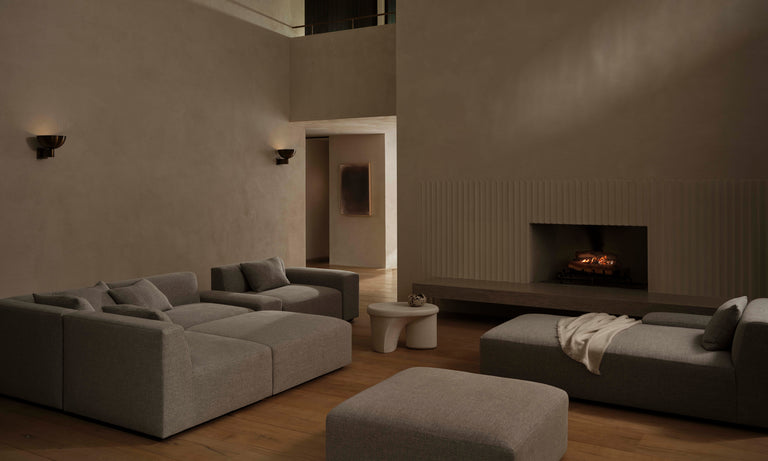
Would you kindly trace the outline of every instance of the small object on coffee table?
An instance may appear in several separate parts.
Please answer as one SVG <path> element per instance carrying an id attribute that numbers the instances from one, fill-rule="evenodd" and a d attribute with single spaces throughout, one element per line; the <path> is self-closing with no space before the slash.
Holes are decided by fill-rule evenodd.
<path id="1" fill-rule="evenodd" d="M 385 353 L 394 351 L 397 347 L 398 339 L 403 328 L 406 327 L 406 347 L 414 349 L 428 349 L 437 347 L 437 315 L 439 308 L 433 304 L 426 303 L 421 307 L 410 307 L 404 302 L 384 302 L 369 305 L 367 311 L 370 317 L 371 325 L 371 335 L 372 347 L 374 351 Z"/>
<path id="2" fill-rule="evenodd" d="M 408 303 L 410 307 L 420 307 L 424 305 L 426 301 L 426 296 L 422 293 L 411 293 L 408 298 Z"/>

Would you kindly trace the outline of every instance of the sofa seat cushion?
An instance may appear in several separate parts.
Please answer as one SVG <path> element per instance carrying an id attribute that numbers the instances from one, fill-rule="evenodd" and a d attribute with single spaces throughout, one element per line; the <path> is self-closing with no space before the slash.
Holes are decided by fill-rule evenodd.
<path id="1" fill-rule="evenodd" d="M 562 352 L 555 334 L 557 321 L 563 317 L 551 315 L 529 314 L 513 319 L 486 332 L 481 339 L 481 370 L 485 373 L 546 383 L 566 390 L 570 396 L 580 398 L 707 418 L 734 420 L 736 397 L 735 371 L 729 353 L 724 351 L 706 351 L 701 346 L 702 330 L 645 324 L 637 325 L 618 334 L 607 348 L 600 367 L 601 375 L 593 375 L 581 364 L 569 358 Z"/>
<path id="2" fill-rule="evenodd" d="M 185 331 L 192 367 L 192 375 L 190 381 L 193 391 L 184 397 L 188 421 L 203 422 L 270 396 L 272 392 L 272 372 L 271 351 L 269 347 L 256 343 L 200 333 Z"/>
<path id="3" fill-rule="evenodd" d="M 186 329 L 193 326 L 208 322 L 252 312 L 250 309 L 242 307 L 210 303 L 194 303 L 178 306 L 165 312 L 173 323 L 180 325 Z"/>
<path id="4" fill-rule="evenodd" d="M 197 332 L 251 341 L 268 346 L 272 351 L 273 377 L 273 395 L 351 363 L 351 328 L 348 322 L 330 317 L 278 311 L 259 311 L 214 321 L 194 326 L 189 330 Z"/>
<path id="5" fill-rule="evenodd" d="M 340 318 L 342 317 L 342 296 L 340 291 L 332 288 L 321 286 L 292 284 L 269 290 L 258 292 L 262 295 L 274 297 L 282 300 L 284 311 L 330 316 Z"/>

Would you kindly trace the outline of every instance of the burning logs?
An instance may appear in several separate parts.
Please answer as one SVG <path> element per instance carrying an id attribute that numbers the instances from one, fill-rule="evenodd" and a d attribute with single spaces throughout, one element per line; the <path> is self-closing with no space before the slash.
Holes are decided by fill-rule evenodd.
<path id="1" fill-rule="evenodd" d="M 611 254 L 598 251 L 581 251 L 576 253 L 576 257 L 567 264 L 569 268 L 577 271 L 607 275 L 612 275 L 619 267 L 619 262 L 616 256 Z"/>

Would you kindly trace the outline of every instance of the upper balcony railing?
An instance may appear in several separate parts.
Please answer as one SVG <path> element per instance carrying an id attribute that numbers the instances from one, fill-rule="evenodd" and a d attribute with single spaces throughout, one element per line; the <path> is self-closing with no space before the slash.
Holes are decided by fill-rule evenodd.
<path id="1" fill-rule="evenodd" d="M 313 35 L 317 33 L 321 33 L 375 26 L 378 25 L 378 18 L 385 17 L 385 24 L 395 24 L 396 12 L 385 12 L 376 14 L 366 15 L 330 21 L 307 24 L 296 26 L 292 26 L 293 29 L 304 29 L 305 35 Z M 343 27 L 330 29 L 330 26 L 336 24 L 346 24 L 352 27 Z M 321 30 L 326 27 L 331 30 Z"/>

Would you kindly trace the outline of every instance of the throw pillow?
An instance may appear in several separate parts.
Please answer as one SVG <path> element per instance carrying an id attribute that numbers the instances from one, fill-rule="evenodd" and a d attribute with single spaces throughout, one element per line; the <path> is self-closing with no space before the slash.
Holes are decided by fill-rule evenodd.
<path id="1" fill-rule="evenodd" d="M 252 290 L 258 292 L 281 287 L 291 283 L 286 276 L 284 263 L 280 257 L 275 257 L 264 260 L 239 264 L 246 279 Z"/>
<path id="2" fill-rule="evenodd" d="M 747 304 L 748 300 L 746 296 L 744 296 L 727 301 L 717 309 L 705 329 L 702 338 L 702 347 L 707 350 L 729 350 L 731 346 L 736 328 L 742 313 Z"/>
<path id="3" fill-rule="evenodd" d="M 117 304 L 125 304 L 136 305 L 160 310 L 161 311 L 169 310 L 173 307 L 167 298 L 156 286 L 146 279 L 140 279 L 132 285 L 124 287 L 110 289 L 108 292 Z"/>
<path id="4" fill-rule="evenodd" d="M 101 311 L 102 305 L 114 305 L 114 302 L 107 293 L 109 287 L 103 281 L 99 281 L 95 286 L 78 289 L 52 293 L 48 295 L 53 295 L 85 298 L 91 305 L 95 311 Z"/>
<path id="5" fill-rule="evenodd" d="M 118 304 L 111 306 L 104 306 L 103 312 L 107 313 L 155 320 L 171 322 L 170 317 L 165 313 L 159 310 L 141 306 L 126 304 Z"/>
<path id="6" fill-rule="evenodd" d="M 86 298 L 75 296 L 53 295 L 33 294 L 33 296 L 35 303 L 53 306 L 56 306 L 69 309 L 87 311 L 93 311 L 95 310 Z"/>

